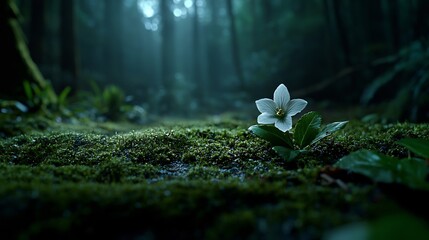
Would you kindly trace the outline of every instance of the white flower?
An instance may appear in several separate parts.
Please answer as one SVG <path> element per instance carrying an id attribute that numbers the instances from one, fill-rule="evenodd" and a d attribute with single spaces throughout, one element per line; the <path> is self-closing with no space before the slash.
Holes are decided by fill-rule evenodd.
<path id="1" fill-rule="evenodd" d="M 290 95 L 287 88 L 284 84 L 280 84 L 274 92 L 274 96 L 273 100 L 271 99 L 265 98 L 255 101 L 256 105 L 258 109 L 261 113 L 257 119 L 258 124 L 274 124 L 276 128 L 284 132 L 289 131 L 292 127 L 292 117 L 303 110 L 307 106 L 307 101 L 300 99 L 294 99 L 290 100 Z"/>

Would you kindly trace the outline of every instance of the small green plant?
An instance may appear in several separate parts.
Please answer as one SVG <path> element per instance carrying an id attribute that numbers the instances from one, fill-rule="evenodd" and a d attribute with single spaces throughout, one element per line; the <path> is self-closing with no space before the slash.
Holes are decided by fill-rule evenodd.
<path id="1" fill-rule="evenodd" d="M 64 112 L 66 107 L 67 103 L 68 96 L 72 89 L 69 87 L 64 88 L 58 96 L 51 84 L 48 83 L 45 87 L 41 88 L 41 87 L 35 84 L 31 83 L 27 81 L 24 81 L 23 84 L 24 91 L 27 99 L 25 103 L 28 107 L 30 111 L 39 111 L 39 110 L 47 112 L 48 111 Z"/>
<path id="2" fill-rule="evenodd" d="M 95 100 L 95 105 L 98 110 L 107 118 L 111 120 L 117 120 L 121 118 L 123 114 L 123 109 L 125 106 L 125 93 L 118 87 L 114 85 L 110 85 L 101 90 L 99 89 L 95 91 L 96 95 Z"/>
<path id="3" fill-rule="evenodd" d="M 426 180 L 428 173 L 428 165 L 426 161 L 424 161 L 429 159 L 429 141 L 424 139 L 405 138 L 397 142 L 419 157 L 411 157 L 400 159 L 384 155 L 380 153 L 363 149 L 354 152 L 340 159 L 334 166 L 367 176 L 377 182 L 390 183 L 397 183 L 405 185 L 411 188 L 425 190 L 429 190 L 429 184 Z"/>
<path id="4" fill-rule="evenodd" d="M 266 98 L 258 100 L 255 102 L 259 111 L 262 113 L 257 118 L 258 125 L 254 125 L 248 128 L 253 134 L 271 143 L 274 149 L 284 160 L 289 161 L 294 159 L 301 153 L 306 152 L 311 146 L 324 138 L 341 129 L 348 123 L 346 121 L 330 123 L 322 127 L 322 117 L 318 113 L 313 111 L 305 114 L 300 118 L 294 127 L 292 125 L 292 117 L 303 110 L 307 106 L 307 101 L 300 99 L 290 99 L 290 95 L 285 85 L 281 83 L 275 91 L 273 100 Z"/>

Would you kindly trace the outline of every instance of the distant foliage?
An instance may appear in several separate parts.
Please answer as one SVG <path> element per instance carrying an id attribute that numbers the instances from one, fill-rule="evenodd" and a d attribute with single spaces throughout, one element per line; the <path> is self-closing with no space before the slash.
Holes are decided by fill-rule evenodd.
<path id="1" fill-rule="evenodd" d="M 126 104 L 125 99 L 125 95 L 124 91 L 117 86 L 113 85 L 108 85 L 102 89 L 94 82 L 92 82 L 92 87 L 94 95 L 93 102 L 94 102 L 94 106 L 99 112 L 101 114 L 105 117 L 110 120 L 118 120 L 123 117 Z"/>
<path id="2" fill-rule="evenodd" d="M 25 103 L 29 109 L 30 112 L 41 111 L 47 112 L 49 111 L 62 113 L 66 113 L 67 111 L 66 107 L 68 98 L 71 88 L 69 87 L 64 88 L 59 94 L 57 94 L 51 84 L 47 84 L 46 86 L 42 88 L 35 84 L 33 84 L 27 81 L 24 81 L 23 86 L 25 94 L 27 98 Z"/>
<path id="3" fill-rule="evenodd" d="M 403 48 L 395 55 L 389 56 L 380 60 L 385 62 L 392 63 L 392 66 L 368 85 L 362 95 L 361 100 L 362 104 L 368 104 L 374 100 L 376 96 L 382 94 L 382 88 L 393 87 L 395 88 L 396 95 L 389 104 L 388 108 L 385 112 L 386 117 L 399 120 L 424 121 L 429 119 L 429 41 L 416 41 Z"/>

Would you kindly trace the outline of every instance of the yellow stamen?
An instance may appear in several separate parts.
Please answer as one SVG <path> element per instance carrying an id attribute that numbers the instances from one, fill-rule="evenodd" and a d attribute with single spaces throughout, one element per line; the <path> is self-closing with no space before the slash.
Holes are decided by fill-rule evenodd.
<path id="1" fill-rule="evenodd" d="M 277 108 L 276 111 L 276 116 L 279 117 L 284 117 L 285 113 L 283 109 L 279 108 Z"/>

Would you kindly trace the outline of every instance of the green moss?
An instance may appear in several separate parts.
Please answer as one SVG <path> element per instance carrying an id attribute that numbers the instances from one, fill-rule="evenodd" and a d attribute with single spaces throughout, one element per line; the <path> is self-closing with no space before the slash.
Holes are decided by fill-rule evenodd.
<path id="1" fill-rule="evenodd" d="M 102 129 L 75 129 L 66 125 L 63 131 L 51 125 L 51 131 L 37 131 L 0 140 L 0 218 L 9 221 L 8 230 L 3 224 L 0 229 L 15 237 L 30 238 L 50 236 L 60 238 L 66 235 L 73 239 L 83 236 L 98 237 L 100 232 L 111 238 L 142 238 L 209 239 L 246 237 L 250 239 L 273 238 L 319 238 L 325 231 L 350 222 L 365 220 L 397 211 L 394 201 L 381 193 L 379 187 L 365 182 L 345 182 L 347 190 L 334 182 L 328 185 L 324 184 L 320 174 L 326 164 L 330 164 L 352 151 L 362 148 L 377 150 L 396 156 L 406 155 L 408 151 L 394 142 L 403 137 L 418 137 L 429 138 L 429 129 L 427 124 L 370 125 L 353 122 L 345 129 L 315 145 L 309 153 L 302 155 L 293 163 L 283 162 L 272 150 L 269 144 L 251 135 L 247 130 L 247 124 L 239 121 L 222 122 L 211 120 L 204 122 L 163 123 L 159 125 L 126 131 L 122 128 L 113 126 Z M 331 177 L 336 178 L 334 171 Z"/>
<path id="2" fill-rule="evenodd" d="M 50 184 L 54 184 L 70 182 L 81 182 L 94 181 L 94 174 L 97 172 L 93 169 L 87 166 L 76 165 L 74 166 L 65 166 L 57 167 L 50 165 L 42 165 L 33 167 L 29 167 L 24 165 L 15 165 L 4 163 L 0 163 L 0 172 L 2 173 L 0 176 L 0 182 L 7 183 L 13 182 L 22 183 L 29 183 L 27 182 Z"/>
<path id="3" fill-rule="evenodd" d="M 342 132 L 333 137 L 324 140 L 312 149 L 312 156 L 320 159 L 324 163 L 333 163 L 340 158 L 354 151 L 361 149 L 366 149 L 373 150 L 392 156 L 402 158 L 407 156 L 408 152 L 406 148 L 395 143 L 402 138 L 410 137 L 411 138 L 422 138 L 429 139 L 429 124 L 423 124 L 401 123 L 384 125 L 382 124 L 366 124 L 354 121 L 350 123 Z"/>

